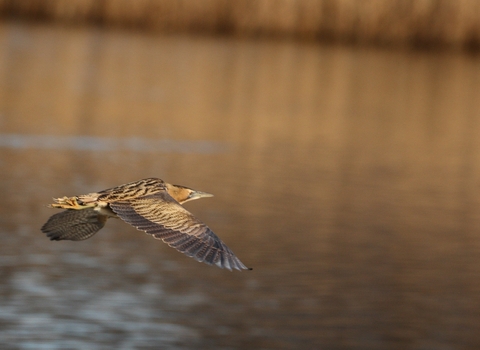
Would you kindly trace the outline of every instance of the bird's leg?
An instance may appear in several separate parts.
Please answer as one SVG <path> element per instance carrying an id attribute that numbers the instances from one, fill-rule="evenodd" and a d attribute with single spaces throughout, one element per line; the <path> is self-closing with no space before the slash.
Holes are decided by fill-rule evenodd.
<path id="1" fill-rule="evenodd" d="M 49 207 L 54 208 L 72 209 L 79 210 L 84 209 L 90 207 L 94 207 L 95 205 L 94 203 L 90 204 L 82 204 L 78 202 L 78 198 L 76 196 L 74 197 L 69 197 L 55 198 L 53 199 L 55 203 L 49 205 Z"/>

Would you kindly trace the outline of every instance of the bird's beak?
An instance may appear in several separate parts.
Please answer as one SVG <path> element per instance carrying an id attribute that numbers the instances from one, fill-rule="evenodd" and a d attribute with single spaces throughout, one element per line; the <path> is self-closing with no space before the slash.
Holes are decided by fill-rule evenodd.
<path id="1" fill-rule="evenodd" d="M 194 191 L 192 192 L 191 192 L 188 198 L 188 200 L 192 200 L 202 198 L 209 197 L 213 197 L 213 194 L 208 193 L 199 191 Z"/>

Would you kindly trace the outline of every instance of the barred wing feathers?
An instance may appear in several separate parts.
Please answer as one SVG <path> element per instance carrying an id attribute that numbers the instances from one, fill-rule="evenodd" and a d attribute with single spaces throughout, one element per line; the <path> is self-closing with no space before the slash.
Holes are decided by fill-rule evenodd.
<path id="1" fill-rule="evenodd" d="M 139 198 L 133 200 L 110 202 L 110 207 L 120 218 L 138 229 L 150 234 L 190 257 L 194 258 L 198 261 L 228 269 L 248 269 L 222 241 L 206 225 L 196 218 L 169 195 L 165 192 L 160 192 L 155 194 Z"/>
<path id="2" fill-rule="evenodd" d="M 69 209 L 58 213 L 51 216 L 41 229 L 51 240 L 70 240 L 77 241 L 84 240 L 91 237 L 103 227 L 107 219 L 106 216 L 101 215 L 92 208 L 80 210 L 73 210 Z"/>

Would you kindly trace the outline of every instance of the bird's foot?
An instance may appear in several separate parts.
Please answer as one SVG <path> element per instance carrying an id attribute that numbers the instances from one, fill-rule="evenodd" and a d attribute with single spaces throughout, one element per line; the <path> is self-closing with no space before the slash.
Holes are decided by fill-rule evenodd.
<path id="1" fill-rule="evenodd" d="M 79 210 L 89 207 L 88 205 L 80 204 L 77 197 L 62 197 L 60 198 L 55 198 L 53 199 L 55 203 L 49 205 L 49 207 L 54 208 L 72 209 Z"/>

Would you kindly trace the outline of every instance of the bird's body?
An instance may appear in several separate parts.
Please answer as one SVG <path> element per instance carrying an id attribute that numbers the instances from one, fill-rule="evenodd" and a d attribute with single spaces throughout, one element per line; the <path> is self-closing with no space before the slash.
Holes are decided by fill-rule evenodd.
<path id="1" fill-rule="evenodd" d="M 204 192 L 196 191 L 186 187 L 167 183 L 160 179 L 154 178 L 148 178 L 102 191 L 73 197 L 65 197 L 54 199 L 55 203 L 49 207 L 68 209 L 52 216 L 41 229 L 52 240 L 81 240 L 89 238 L 101 229 L 109 217 L 117 217 L 137 228 L 163 241 L 186 255 L 194 258 L 198 261 L 216 265 L 222 268 L 233 269 L 248 269 L 220 239 L 206 225 L 196 218 L 181 205 L 188 201 L 213 195 Z"/>

